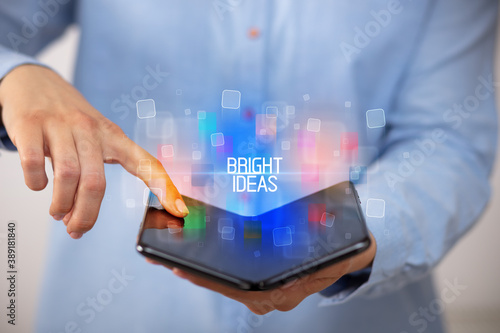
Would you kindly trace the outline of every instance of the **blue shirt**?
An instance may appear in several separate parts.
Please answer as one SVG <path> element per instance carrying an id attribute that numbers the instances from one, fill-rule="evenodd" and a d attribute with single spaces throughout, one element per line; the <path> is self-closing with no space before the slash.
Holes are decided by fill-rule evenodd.
<path id="1" fill-rule="evenodd" d="M 130 332 L 444 332 L 439 314 L 462 292 L 460 280 L 449 280 L 446 289 L 435 293 L 429 273 L 481 214 L 491 193 L 488 182 L 496 149 L 496 119 L 493 74 L 493 57 L 497 2 L 492 0 L 350 1 L 271 1 L 267 0 L 215 1 L 129 1 L 7 0 L 0 3 L 0 78 L 18 65 L 38 62 L 32 57 L 73 23 L 79 24 L 81 35 L 74 83 L 91 104 L 133 136 L 136 123 L 135 100 L 151 98 L 166 111 L 220 109 L 220 92 L 231 87 L 242 92 L 241 109 L 259 109 L 265 101 L 278 100 L 303 107 L 308 94 L 308 107 L 349 112 L 358 129 L 360 146 L 367 146 L 368 182 L 357 186 L 365 210 L 368 199 L 385 200 L 384 215 L 367 214 L 367 223 L 377 242 L 377 253 L 371 268 L 345 277 L 321 293 L 310 296 L 291 312 L 273 312 L 261 318 L 251 313 L 243 305 L 179 279 L 163 268 L 147 264 L 133 249 L 142 212 L 136 180 L 116 166 L 107 167 L 107 189 L 97 226 L 79 241 L 70 239 L 61 225 L 53 227 L 36 331 Z M 384 108 L 387 122 L 384 128 L 370 129 L 366 126 L 366 110 Z"/>

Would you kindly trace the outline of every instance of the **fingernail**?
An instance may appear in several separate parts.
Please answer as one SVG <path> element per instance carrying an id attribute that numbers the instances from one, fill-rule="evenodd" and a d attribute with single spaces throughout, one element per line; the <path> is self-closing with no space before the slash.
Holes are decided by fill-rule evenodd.
<path id="1" fill-rule="evenodd" d="M 62 220 L 63 219 L 65 215 L 54 215 L 53 218 L 58 221 Z"/>
<path id="2" fill-rule="evenodd" d="M 177 208 L 178 211 L 185 216 L 189 214 L 189 211 L 187 207 L 184 202 L 180 199 L 177 199 L 175 202 L 175 204 Z"/>
<path id="3" fill-rule="evenodd" d="M 72 237 L 74 239 L 80 239 L 83 235 L 82 233 L 76 232 L 72 232 L 70 233 L 70 237 Z"/>

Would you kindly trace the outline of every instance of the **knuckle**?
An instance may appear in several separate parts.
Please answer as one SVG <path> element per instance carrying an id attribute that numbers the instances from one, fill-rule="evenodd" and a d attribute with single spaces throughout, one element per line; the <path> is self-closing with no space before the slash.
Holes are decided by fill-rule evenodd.
<path id="1" fill-rule="evenodd" d="M 79 178 L 80 173 L 80 169 L 79 164 L 76 159 L 65 159 L 57 169 L 56 167 L 55 173 L 55 177 L 65 181 L 76 180 Z"/>
<path id="2" fill-rule="evenodd" d="M 23 168 L 25 168 L 29 170 L 33 170 L 43 168 L 44 164 L 44 156 L 39 152 L 30 150 L 21 155 L 21 161 Z"/>
<path id="3" fill-rule="evenodd" d="M 124 133 L 122 129 L 117 125 L 105 117 L 101 122 L 100 125 L 103 132 L 107 135 L 115 136 L 119 137 L 123 136 Z"/>
<path id="4" fill-rule="evenodd" d="M 106 181 L 103 173 L 94 173 L 92 174 L 88 174 L 83 177 L 82 182 L 82 189 L 85 191 L 93 193 L 99 193 L 99 194 L 104 192 L 106 187 Z"/>
<path id="5" fill-rule="evenodd" d="M 44 120 L 48 117 L 51 117 L 43 107 L 41 108 L 37 108 L 30 110 L 29 111 L 25 113 L 25 121 L 27 121 L 31 123 L 38 123 Z"/>
<path id="6" fill-rule="evenodd" d="M 98 121 L 92 117 L 87 115 L 80 111 L 80 115 L 74 118 L 76 119 L 77 125 L 82 131 L 93 133 L 98 127 Z"/>

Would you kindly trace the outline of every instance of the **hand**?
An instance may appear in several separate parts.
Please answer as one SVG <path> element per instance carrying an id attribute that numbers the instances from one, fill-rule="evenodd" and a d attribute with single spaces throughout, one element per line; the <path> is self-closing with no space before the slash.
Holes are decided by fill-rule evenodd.
<path id="1" fill-rule="evenodd" d="M 90 105 L 75 88 L 50 69 L 34 65 L 23 65 L 16 68 L 6 75 L 0 84 L 0 96 L 1 118 L 9 136 L 19 153 L 26 184 L 30 189 L 37 191 L 45 188 L 48 181 L 45 171 L 45 156 L 50 157 L 54 173 L 54 183 L 52 201 L 49 213 L 57 220 L 63 220 L 71 237 L 77 239 L 92 228 L 98 216 L 106 185 L 104 171 L 104 163 L 119 163 L 129 172 L 145 182 L 159 198 L 163 198 L 162 206 L 173 215 L 183 217 L 189 213 L 181 196 L 158 160 L 125 136 L 122 130 Z M 161 189 L 163 195 L 154 192 Z"/>
<path id="2" fill-rule="evenodd" d="M 180 277 L 188 280 L 196 285 L 212 290 L 242 303 L 246 306 L 253 312 L 259 315 L 265 314 L 274 310 L 285 311 L 291 310 L 299 304 L 307 297 L 324 289 L 334 283 L 342 276 L 370 266 L 374 259 L 376 251 L 376 241 L 370 232 L 371 243 L 370 247 L 365 251 L 355 256 L 306 276 L 291 282 L 281 287 L 267 291 L 244 291 L 229 287 L 213 281 L 188 273 L 177 268 L 174 268 L 164 265 L 166 267 L 173 270 L 173 273 Z M 148 258 L 147 261 L 154 264 L 159 264 Z"/>

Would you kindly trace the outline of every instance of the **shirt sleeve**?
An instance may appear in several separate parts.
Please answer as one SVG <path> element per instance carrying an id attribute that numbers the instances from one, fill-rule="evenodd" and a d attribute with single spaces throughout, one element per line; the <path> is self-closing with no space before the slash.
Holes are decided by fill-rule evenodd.
<path id="1" fill-rule="evenodd" d="M 2 78 L 16 67 L 25 64 L 31 64 L 44 65 L 34 58 L 36 54 L 52 41 L 59 37 L 70 24 L 74 22 L 75 1 L 69 0 L 37 1 L 38 0 L 1 0 L 0 5 L 0 85 Z M 9 149 L 15 149 L 14 145 L 10 142 L 4 127 L 0 121 L 0 148 Z"/>
<path id="2" fill-rule="evenodd" d="M 321 292 L 327 305 L 344 303 L 355 297 L 374 297 L 397 290 L 426 276 L 461 237 L 470 229 L 485 207 L 490 196 L 489 178 L 495 156 L 497 137 L 497 122 L 494 91 L 497 83 L 493 81 L 493 63 L 497 9 L 497 1 L 483 0 L 471 2 L 466 0 L 452 1 L 442 0 L 435 2 L 416 53 L 410 63 L 395 99 L 393 109 L 386 112 L 386 135 L 380 156 L 375 165 L 369 167 L 367 184 L 357 186 L 369 228 L 377 241 L 377 251 L 372 267 L 344 277 L 335 284 Z"/>

